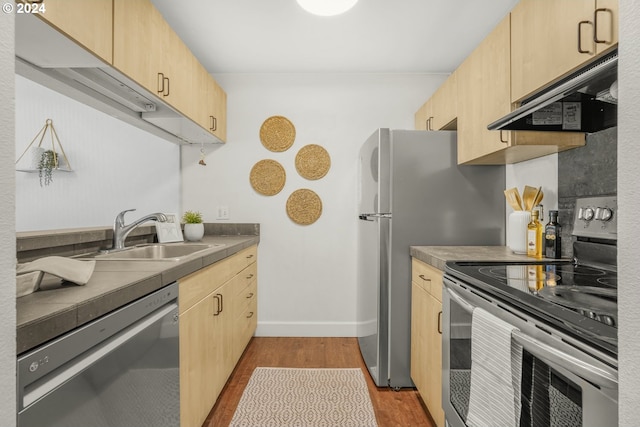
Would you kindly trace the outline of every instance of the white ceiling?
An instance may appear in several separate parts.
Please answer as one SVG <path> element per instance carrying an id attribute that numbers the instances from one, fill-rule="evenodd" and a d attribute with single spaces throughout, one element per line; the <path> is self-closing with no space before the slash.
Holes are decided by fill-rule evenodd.
<path id="1" fill-rule="evenodd" d="M 311 72 L 334 73 L 447 73 L 453 71 L 472 50 L 509 11 L 518 0 L 360 0 L 353 9 L 343 15 L 334 17 L 319 17 L 311 15 L 300 8 L 295 0 L 152 0 L 165 18 L 210 73 L 262 73 L 281 72 L 304 73 Z"/>

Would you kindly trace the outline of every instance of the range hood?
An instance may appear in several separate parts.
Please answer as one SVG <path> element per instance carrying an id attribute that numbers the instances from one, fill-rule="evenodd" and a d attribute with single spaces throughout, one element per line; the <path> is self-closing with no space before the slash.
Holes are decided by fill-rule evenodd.
<path id="1" fill-rule="evenodd" d="M 523 101 L 520 107 L 498 120 L 488 125 L 489 130 L 561 131 L 591 133 L 606 129 L 617 125 L 617 49 L 595 62 L 590 64 L 549 87 Z"/>
<path id="2" fill-rule="evenodd" d="M 21 14 L 16 16 L 16 63 L 15 70 L 17 74 L 162 138 L 171 142 L 179 144 L 224 143 L 220 139 L 177 111 L 168 104 L 109 65 L 103 62 L 61 34 L 41 20 L 33 16 Z"/>

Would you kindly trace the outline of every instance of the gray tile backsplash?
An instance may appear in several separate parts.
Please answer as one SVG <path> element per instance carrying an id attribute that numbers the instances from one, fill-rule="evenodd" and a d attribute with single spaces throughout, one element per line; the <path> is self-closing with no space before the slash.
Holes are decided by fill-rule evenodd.
<path id="1" fill-rule="evenodd" d="M 575 202 L 575 198 L 617 194 L 617 126 L 600 132 L 587 135 L 586 146 L 558 153 L 558 196 L 559 222 L 563 225 L 562 236 L 562 257 L 572 257 L 572 235 Z M 545 218 L 549 219 L 546 211 Z"/>

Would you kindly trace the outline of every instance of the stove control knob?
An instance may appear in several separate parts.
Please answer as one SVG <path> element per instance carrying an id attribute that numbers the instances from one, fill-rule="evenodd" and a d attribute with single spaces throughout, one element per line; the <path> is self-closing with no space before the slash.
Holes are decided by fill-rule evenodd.
<path id="1" fill-rule="evenodd" d="M 591 221 L 594 217 L 595 213 L 593 209 L 591 208 L 586 208 L 583 213 L 583 217 L 585 221 Z"/>
<path id="2" fill-rule="evenodd" d="M 602 208 L 601 210 L 600 219 L 603 221 L 608 221 L 612 219 L 613 215 L 613 211 L 609 208 Z"/>

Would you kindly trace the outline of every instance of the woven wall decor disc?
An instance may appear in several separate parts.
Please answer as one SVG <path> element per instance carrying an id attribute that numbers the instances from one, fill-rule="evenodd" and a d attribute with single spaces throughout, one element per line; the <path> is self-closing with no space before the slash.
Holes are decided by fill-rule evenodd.
<path id="1" fill-rule="evenodd" d="M 279 193 L 284 186 L 286 179 L 286 174 L 285 170 L 281 164 L 274 160 L 266 159 L 256 163 L 251 170 L 250 175 L 250 182 L 255 191 L 264 195 L 271 196 Z"/>
<path id="2" fill-rule="evenodd" d="M 310 180 L 316 180 L 325 176 L 329 170 L 331 163 L 330 157 L 327 151 L 323 147 L 313 144 L 309 144 L 300 149 L 296 156 L 295 163 L 296 168 L 299 174 L 303 177 Z"/>
<path id="3" fill-rule="evenodd" d="M 263 145 L 269 150 L 275 152 L 282 152 L 288 150 L 294 142 L 296 133 L 294 125 L 286 118 L 282 116 L 272 116 L 264 121 L 260 129 L 260 139 Z"/>
<path id="4" fill-rule="evenodd" d="M 320 198 L 314 191 L 307 189 L 300 189 L 293 192 L 289 197 L 286 204 L 287 213 L 291 220 L 300 225 L 309 225 L 315 222 L 320 216 L 322 212 L 322 203 Z"/>

